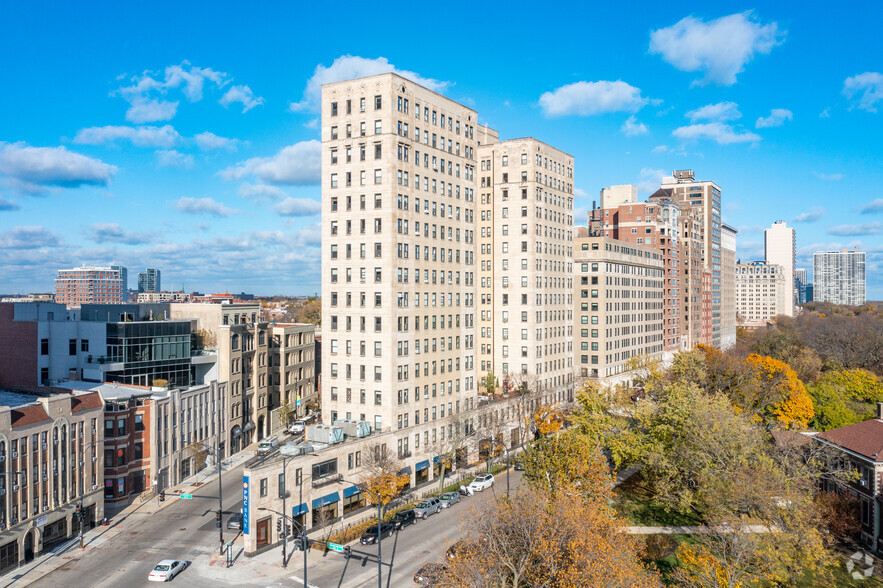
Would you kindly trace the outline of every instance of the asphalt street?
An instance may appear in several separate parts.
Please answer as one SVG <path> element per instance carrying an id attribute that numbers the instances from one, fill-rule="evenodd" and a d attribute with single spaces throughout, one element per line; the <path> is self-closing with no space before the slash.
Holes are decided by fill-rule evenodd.
<path id="1" fill-rule="evenodd" d="M 478 504 L 506 494 L 506 474 L 499 474 L 493 487 L 471 497 L 462 498 L 460 502 L 398 532 L 391 537 L 382 541 L 383 575 L 383 586 L 387 588 L 413 586 L 413 575 L 424 563 L 441 561 L 447 548 L 464 535 L 467 522 Z M 341 553 L 330 552 L 318 563 L 311 562 L 308 577 L 309 585 L 318 588 L 377 587 L 377 547 L 373 545 L 362 545 L 358 543 L 351 544 L 353 556 L 346 561 Z M 294 572 L 291 578 L 298 585 L 303 585 L 302 560 L 297 557 L 302 553 L 297 552 L 288 567 Z M 513 492 L 521 480 L 521 472 L 512 471 L 510 483 Z"/>
<path id="2" fill-rule="evenodd" d="M 150 571 L 161 559 L 175 559 L 191 561 L 200 556 L 219 553 L 219 535 L 215 520 L 217 505 L 217 480 L 199 487 L 191 501 L 167 495 L 167 500 L 176 501 L 155 513 L 139 512 L 128 514 L 129 520 L 118 522 L 127 526 L 121 535 L 92 549 L 81 558 L 74 559 L 35 582 L 30 586 L 52 588 L 59 586 L 111 588 L 153 585 L 146 580 Z M 242 467 L 223 474 L 224 540 L 229 542 L 239 532 L 226 529 L 226 522 L 231 514 L 240 512 L 242 497 Z M 173 581 L 178 586 L 205 586 L 206 582 L 188 569 Z M 196 498 L 209 495 L 214 498 Z M 153 510 L 145 507 L 142 511 Z"/>

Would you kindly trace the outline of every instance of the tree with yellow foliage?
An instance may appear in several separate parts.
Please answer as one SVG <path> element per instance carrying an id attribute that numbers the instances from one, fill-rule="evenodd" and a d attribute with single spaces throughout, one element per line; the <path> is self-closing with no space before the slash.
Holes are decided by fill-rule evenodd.
<path id="1" fill-rule="evenodd" d="M 757 401 L 752 402 L 761 416 L 768 418 L 772 416 L 787 428 L 807 427 L 814 414 L 812 400 L 796 373 L 788 364 L 770 357 L 751 354 L 745 361 L 754 371 L 754 380 L 743 387 L 741 398 L 750 399 L 744 392 L 753 393 Z"/>
<path id="2" fill-rule="evenodd" d="M 363 459 L 363 476 L 357 486 L 365 495 L 368 503 L 380 507 L 381 518 L 384 506 L 400 495 L 402 490 L 410 481 L 410 475 L 399 473 L 402 466 L 387 450 L 387 446 L 383 444 L 374 447 L 372 451 L 365 452 Z"/>

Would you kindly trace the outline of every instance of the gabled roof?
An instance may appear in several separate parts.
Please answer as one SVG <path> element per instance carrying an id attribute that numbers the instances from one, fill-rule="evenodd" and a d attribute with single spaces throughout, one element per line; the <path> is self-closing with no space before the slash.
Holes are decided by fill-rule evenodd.
<path id="1" fill-rule="evenodd" d="M 32 405 L 18 407 L 10 411 L 11 421 L 12 428 L 16 428 L 25 427 L 47 421 L 52 420 L 41 403 Z"/>
<path id="2" fill-rule="evenodd" d="M 883 461 L 883 420 L 877 419 L 872 419 L 820 433 L 817 436 L 831 443 L 875 461 Z"/>
<path id="3" fill-rule="evenodd" d="M 72 396 L 71 401 L 71 413 L 74 414 L 91 410 L 102 409 L 104 405 L 100 395 L 97 393 L 87 393 Z"/>

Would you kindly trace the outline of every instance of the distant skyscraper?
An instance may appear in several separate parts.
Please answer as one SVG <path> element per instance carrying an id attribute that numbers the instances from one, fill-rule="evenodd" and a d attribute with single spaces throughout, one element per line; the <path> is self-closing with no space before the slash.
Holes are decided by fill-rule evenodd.
<path id="1" fill-rule="evenodd" d="M 757 261 L 737 264 L 735 269 L 736 305 L 739 326 L 757 326 L 762 325 L 777 315 L 783 314 L 782 310 L 786 305 L 791 290 L 787 285 L 783 268 L 778 265 L 772 265 L 765 262 Z"/>
<path id="2" fill-rule="evenodd" d="M 138 293 L 149 292 L 157 292 L 161 291 L 161 272 L 154 268 L 147 268 L 145 272 L 140 272 L 138 276 Z"/>
<path id="3" fill-rule="evenodd" d="M 794 228 L 788 228 L 784 221 L 775 221 L 772 226 L 764 231 L 765 243 L 765 260 L 767 264 L 781 266 L 784 273 L 785 283 L 790 286 L 791 296 L 786 296 L 784 308 L 780 309 L 780 314 L 794 316 L 794 308 L 797 301 L 797 290 L 794 276 L 796 240 Z"/>
<path id="4" fill-rule="evenodd" d="M 56 303 L 65 304 L 69 308 L 79 308 L 82 304 L 119 303 L 123 302 L 123 283 L 120 269 L 113 269 L 109 267 L 98 267 L 87 265 L 78 268 L 58 270 L 58 276 L 55 281 Z"/>
<path id="5" fill-rule="evenodd" d="M 126 302 L 127 297 L 128 285 L 128 272 L 126 267 L 119 265 L 111 265 L 110 267 L 112 270 L 116 270 L 120 272 L 122 283 L 122 294 L 123 302 Z"/>
<path id="6" fill-rule="evenodd" d="M 804 304 L 808 302 L 806 293 L 807 281 L 807 270 L 804 268 L 795 268 L 795 282 L 797 287 L 798 301 L 799 304 Z"/>
<path id="7" fill-rule="evenodd" d="M 860 252 L 857 248 L 851 251 L 845 248 L 840 251 L 814 252 L 814 301 L 857 306 L 866 303 L 866 252 Z"/>

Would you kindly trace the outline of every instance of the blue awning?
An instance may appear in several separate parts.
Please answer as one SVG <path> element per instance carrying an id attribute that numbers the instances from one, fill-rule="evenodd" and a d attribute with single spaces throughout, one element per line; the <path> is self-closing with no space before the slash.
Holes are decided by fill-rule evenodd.
<path id="1" fill-rule="evenodd" d="M 352 486 L 343 490 L 343 494 L 344 498 L 348 498 L 356 494 L 358 494 L 362 491 L 356 486 Z"/>
<path id="2" fill-rule="evenodd" d="M 435 456 L 433 459 L 433 463 L 436 464 L 439 462 L 440 458 L 439 456 Z"/>
<path id="3" fill-rule="evenodd" d="M 410 475 L 412 471 L 410 466 L 405 466 L 405 467 L 399 470 L 398 474 L 401 475 Z"/>
<path id="4" fill-rule="evenodd" d="M 296 517 L 308 512 L 308 507 L 307 503 L 303 503 L 298 506 L 292 508 L 292 517 Z"/>
<path id="5" fill-rule="evenodd" d="M 418 471 L 418 472 L 429 468 L 430 464 L 428 459 L 423 461 L 419 462 L 415 465 L 415 470 Z"/>
<path id="6" fill-rule="evenodd" d="M 329 504 L 339 501 L 339 495 L 336 491 L 330 494 L 313 500 L 312 503 L 314 510 L 322 507 Z"/>

